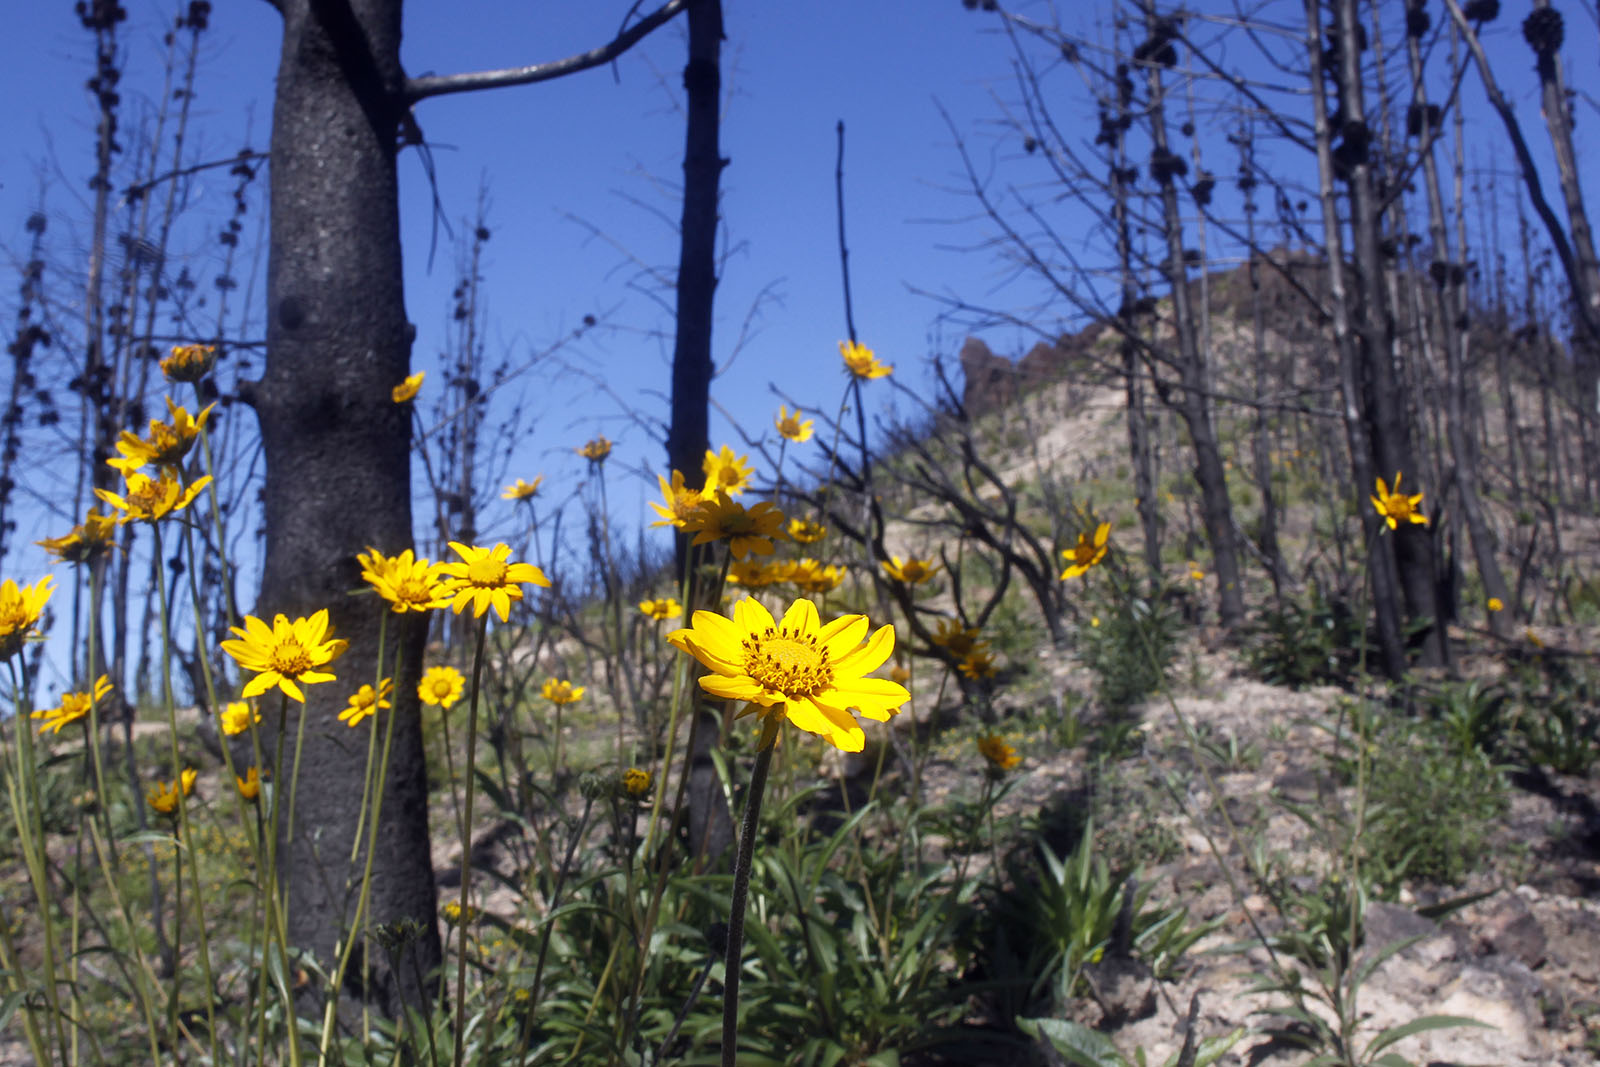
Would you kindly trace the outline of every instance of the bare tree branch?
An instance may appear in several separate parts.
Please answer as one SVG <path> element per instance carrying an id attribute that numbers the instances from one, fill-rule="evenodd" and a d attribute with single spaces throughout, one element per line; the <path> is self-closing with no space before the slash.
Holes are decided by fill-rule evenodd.
<path id="1" fill-rule="evenodd" d="M 430 97 L 452 93 L 528 84 L 553 79 L 607 63 L 623 54 L 654 30 L 663 25 L 687 7 L 689 0 L 669 0 L 663 6 L 620 33 L 607 44 L 560 60 L 522 67 L 448 75 L 428 76 L 407 79 L 402 90 L 402 98 L 408 104 Z"/>

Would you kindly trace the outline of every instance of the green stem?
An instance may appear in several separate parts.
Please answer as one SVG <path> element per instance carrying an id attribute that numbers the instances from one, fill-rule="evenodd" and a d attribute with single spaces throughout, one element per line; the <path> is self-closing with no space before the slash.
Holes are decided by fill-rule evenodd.
<path id="1" fill-rule="evenodd" d="M 759 824 L 761 806 L 780 721 L 776 716 L 764 716 L 762 733 L 749 787 L 733 881 L 725 961 L 721 1067 L 736 1067 L 738 1022 L 738 1004 L 744 934 L 744 922 L 755 840 Z"/>
<path id="2" fill-rule="evenodd" d="M 471 876 L 471 816 L 474 788 L 476 733 L 488 617 L 485 613 L 480 619 L 475 646 L 469 712 L 464 791 L 465 795 L 460 820 L 462 844 L 461 875 L 457 929 L 457 964 L 455 1010 L 454 1067 L 464 1064 L 465 980 L 467 950 L 466 935 L 469 919 Z"/>

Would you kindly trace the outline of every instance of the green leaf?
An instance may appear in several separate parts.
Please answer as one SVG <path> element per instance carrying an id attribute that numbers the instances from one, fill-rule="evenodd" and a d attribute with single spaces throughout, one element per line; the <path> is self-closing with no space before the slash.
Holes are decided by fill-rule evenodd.
<path id="1" fill-rule="evenodd" d="M 1378 1034 L 1367 1047 L 1366 1053 L 1368 1057 L 1397 1042 L 1415 1034 L 1432 1030 L 1466 1026 L 1494 1029 L 1492 1025 L 1476 1019 L 1461 1016 L 1439 1015 L 1429 1015 L 1420 1017 L 1408 1023 L 1387 1029 Z"/>
<path id="2" fill-rule="evenodd" d="M 1016 1023 L 1022 1031 L 1032 1037 L 1048 1040 L 1054 1049 L 1062 1054 L 1076 1067 L 1129 1067 L 1128 1062 L 1118 1051 L 1112 1041 L 1106 1035 L 1072 1021 L 1043 1018 L 1019 1018 Z"/>

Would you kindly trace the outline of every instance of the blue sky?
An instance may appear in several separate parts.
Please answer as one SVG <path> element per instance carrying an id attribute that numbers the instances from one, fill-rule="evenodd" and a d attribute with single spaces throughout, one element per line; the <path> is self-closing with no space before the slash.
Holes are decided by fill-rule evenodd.
<path id="1" fill-rule="evenodd" d="M 1043 174 L 997 126 L 1001 100 L 1015 98 L 1012 49 L 992 17 L 966 10 L 958 0 L 821 0 L 811 4 L 729 3 L 726 11 L 723 212 L 730 251 L 718 297 L 717 360 L 726 362 L 747 319 L 753 332 L 714 388 L 715 400 L 754 434 L 770 433 L 775 386 L 811 410 L 837 408 L 842 388 L 836 344 L 845 334 L 836 243 L 833 175 L 836 121 L 847 123 L 847 205 L 856 319 L 861 338 L 909 384 L 925 389 L 927 358 L 956 353 L 965 331 L 938 323 L 941 305 L 911 289 L 945 292 L 1002 308 L 1031 305 L 1036 293 L 976 246 L 990 233 L 969 195 L 944 108 L 981 166 L 1026 189 Z M 641 289 L 645 267 L 673 271 L 683 133 L 678 103 L 685 30 L 672 24 L 610 67 L 543 84 L 422 101 L 416 115 L 432 149 L 443 213 L 460 232 L 485 183 L 491 200 L 485 267 L 490 361 L 519 365 L 594 314 L 604 326 L 516 382 L 533 421 L 504 480 L 544 473 L 554 499 L 577 490 L 586 467 L 570 450 L 599 431 L 619 440 L 610 498 L 619 515 L 657 495 L 653 477 L 624 479 L 622 469 L 655 472 L 664 453 L 623 411 L 662 416 L 670 355 L 670 316 Z M 82 85 L 90 72 L 90 40 L 67 1 L 12 4 L 0 61 L 0 248 L 7 276 L 27 247 L 24 219 L 41 206 L 50 220 L 50 261 L 67 271 L 85 246 L 94 109 Z M 403 58 L 409 74 L 442 73 L 550 61 L 613 37 L 626 5 L 505 3 L 498 0 L 408 0 Z M 184 159 L 202 161 L 267 146 L 280 19 L 264 0 L 218 3 L 203 44 L 196 118 Z M 419 328 L 412 365 L 436 373 L 455 279 L 451 239 L 442 232 L 431 271 L 432 195 L 418 152 L 406 150 L 401 163 L 409 315 Z M 124 0 L 131 18 L 123 25 L 125 133 L 160 91 L 160 38 L 180 4 Z M 1484 36 L 1542 161 L 1547 157 L 1528 55 L 1518 28 L 1524 5 L 1513 3 Z M 179 238 L 197 278 L 214 276 L 233 180 L 219 169 L 191 185 L 190 228 Z M 1504 138 L 1471 74 L 1465 87 L 1474 166 L 1507 166 Z M 1596 65 L 1594 21 L 1581 10 L 1568 13 L 1566 65 L 1579 90 Z M 1056 117 L 1084 144 L 1092 138 L 1095 118 L 1068 76 Z M 1036 337 L 1008 327 L 984 333 L 995 351 L 1020 355 Z M 41 513 L 25 518 L 13 545 L 61 530 L 62 520 Z M 1097 3 L 1055 7 L 1095 37 Z M 1580 165 L 1594 171 L 1583 143 L 1596 118 L 1586 97 L 1579 100 Z M 1082 211 L 1066 201 L 1050 208 L 1067 234 L 1079 237 Z M 28 473 L 38 499 L 55 499 L 61 487 L 44 467 Z M 265 181 L 258 181 L 244 237 L 249 242 L 264 207 Z M 12 309 L 14 282 L 0 279 L 0 314 Z M 1218 149 L 1211 165 L 1226 180 L 1234 169 Z M 508 506 L 488 519 L 505 533 L 513 517 Z M 1499 182 L 1503 201 L 1516 191 L 1509 172 Z M 1285 4 L 1281 21 L 1298 22 L 1299 4 Z M 1040 3 L 1022 8 L 1042 18 L 1051 8 Z M 735 441 L 725 420 L 712 436 Z M 1041 203 L 1054 193 L 1031 185 Z"/>
<path id="2" fill-rule="evenodd" d="M 732 251 L 718 295 L 718 359 L 726 362 L 748 317 L 752 336 L 715 388 L 717 401 L 759 434 L 777 406 L 770 382 L 812 407 L 838 404 L 837 340 L 845 335 L 834 229 L 835 122 L 847 122 L 847 195 L 856 319 L 864 342 L 919 380 L 938 306 L 907 288 L 986 290 L 993 281 L 988 263 L 940 246 L 971 243 L 979 234 L 949 222 L 969 215 L 939 101 L 967 129 L 994 115 L 987 84 L 1006 77 L 1009 46 L 956 1 L 918 6 L 878 1 L 800 5 L 728 4 L 725 54 L 724 217 Z M 642 265 L 673 269 L 683 124 L 677 109 L 685 30 L 673 24 L 609 68 L 538 85 L 427 100 L 416 111 L 432 150 L 444 213 L 460 233 L 484 182 L 491 200 L 486 269 L 490 358 L 519 364 L 593 314 L 610 326 L 561 351 L 558 358 L 610 383 L 618 398 L 603 397 L 553 363 L 525 377 L 537 421 L 519 474 L 547 473 L 554 487 L 575 483 L 584 468 L 568 449 L 598 431 L 620 439 L 619 459 L 654 468 L 662 452 L 619 410 L 619 401 L 660 416 L 670 354 L 670 318 L 639 290 Z M 0 116 L 0 237 L 14 256 L 26 248 L 23 220 L 43 200 L 58 255 L 86 234 L 86 179 L 92 168 L 92 103 L 82 86 L 90 67 L 90 42 L 67 3 L 19 5 L 0 53 L 0 92 L 12 103 Z M 489 68 L 553 59 L 594 46 L 614 35 L 625 5 L 408 2 L 403 60 L 412 75 Z M 277 15 L 264 1 L 218 4 L 203 46 L 195 129 L 186 158 L 210 160 L 248 146 L 266 149 L 279 33 Z M 409 313 L 419 330 L 413 366 L 434 369 L 455 279 L 450 238 L 444 232 L 430 272 L 431 193 L 418 152 L 406 151 L 402 163 Z M 125 96 L 132 104 L 158 93 L 160 38 L 174 4 L 127 0 Z M 213 228 L 225 217 L 232 181 L 219 171 L 197 182 L 191 215 Z M 201 236 L 199 277 L 216 248 Z M 943 336 L 937 348 L 950 354 L 962 338 Z"/>

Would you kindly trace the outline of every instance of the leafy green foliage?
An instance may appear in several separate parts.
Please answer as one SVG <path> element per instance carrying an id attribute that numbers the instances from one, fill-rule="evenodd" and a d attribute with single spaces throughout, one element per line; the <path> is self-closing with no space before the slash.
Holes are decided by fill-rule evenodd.
<path id="1" fill-rule="evenodd" d="M 1491 835 L 1509 806 L 1508 787 L 1501 771 L 1480 748 L 1462 748 L 1454 731 L 1448 733 L 1433 723 L 1394 719 L 1374 745 L 1369 794 L 1371 806 L 1366 847 L 1375 862 L 1413 877 L 1446 884 L 1458 883 L 1479 864 L 1489 848 Z"/>
<path id="2" fill-rule="evenodd" d="M 1279 605 L 1267 607 L 1249 627 L 1243 653 L 1253 673 L 1268 683 L 1298 688 L 1319 684 L 1352 685 L 1364 655 L 1370 661 L 1373 651 L 1367 640 L 1365 622 L 1344 599 L 1327 595 L 1313 582 L 1302 599 L 1286 599 Z"/>
<path id="3" fill-rule="evenodd" d="M 1143 700 L 1163 685 L 1175 654 L 1181 619 L 1175 607 L 1164 599 L 1131 597 L 1118 598 L 1101 617 L 1101 623 L 1085 632 L 1083 658 L 1096 677 L 1095 693 L 1102 706 L 1112 712 L 1124 710 Z"/>

